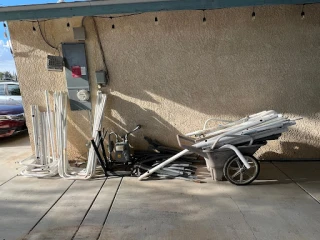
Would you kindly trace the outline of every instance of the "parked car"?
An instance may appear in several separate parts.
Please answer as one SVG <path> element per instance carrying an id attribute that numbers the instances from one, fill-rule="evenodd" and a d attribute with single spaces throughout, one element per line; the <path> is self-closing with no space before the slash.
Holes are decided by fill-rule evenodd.
<path id="1" fill-rule="evenodd" d="M 20 104 L 22 105 L 22 100 L 20 91 L 19 84 L 18 82 L 10 81 L 1 81 L 0 84 L 0 104 L 8 105 L 15 104 L 13 105 Z"/>
<path id="2" fill-rule="evenodd" d="M 27 130 L 23 107 L 20 103 L 19 105 L 0 105 L 0 138 L 10 136 L 19 132 Z"/>

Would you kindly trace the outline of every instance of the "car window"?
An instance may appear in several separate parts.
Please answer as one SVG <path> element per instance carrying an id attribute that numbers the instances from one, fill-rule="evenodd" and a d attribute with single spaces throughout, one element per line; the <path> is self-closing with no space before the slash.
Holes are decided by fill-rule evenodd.
<path id="1" fill-rule="evenodd" d="M 0 84 L 0 96 L 4 96 L 5 95 L 5 91 L 4 84 Z"/>
<path id="2" fill-rule="evenodd" d="M 11 95 L 20 96 L 21 94 L 20 95 L 20 90 L 19 85 L 13 84 L 8 84 L 7 87 L 9 95 Z"/>

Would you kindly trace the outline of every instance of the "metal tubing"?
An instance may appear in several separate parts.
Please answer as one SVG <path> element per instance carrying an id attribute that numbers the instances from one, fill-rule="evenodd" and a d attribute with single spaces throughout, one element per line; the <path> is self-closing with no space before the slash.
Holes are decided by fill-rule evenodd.
<path id="1" fill-rule="evenodd" d="M 100 140 L 100 144 L 102 151 L 102 153 L 104 160 L 106 168 L 108 169 L 108 161 L 104 145 L 104 139 L 102 135 L 100 130 L 99 129 L 98 134 Z"/>
<path id="2" fill-rule="evenodd" d="M 234 151 L 239 158 L 243 163 L 247 169 L 251 169 L 249 168 L 251 167 L 248 162 L 244 157 L 240 151 L 234 146 L 229 144 L 227 144 L 225 145 L 221 147 L 220 146 L 220 150 L 222 148 L 228 148 Z"/>
<path id="3" fill-rule="evenodd" d="M 172 162 L 189 152 L 189 150 L 186 150 L 186 149 L 182 151 L 168 159 L 162 163 L 151 169 L 146 172 L 137 179 L 140 181 L 144 178 L 147 177 L 156 171 L 162 168 L 168 164 Z"/>
<path id="4" fill-rule="evenodd" d="M 104 172 L 106 177 L 108 176 L 107 174 L 107 170 L 103 160 L 102 159 L 101 155 L 100 154 L 99 150 L 94 140 L 95 139 L 91 139 L 91 143 L 94 149 L 98 159 Z"/>

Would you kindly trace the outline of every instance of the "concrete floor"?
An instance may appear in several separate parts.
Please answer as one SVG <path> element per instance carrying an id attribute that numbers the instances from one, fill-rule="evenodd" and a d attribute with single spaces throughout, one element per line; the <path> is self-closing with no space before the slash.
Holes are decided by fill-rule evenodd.
<path id="1" fill-rule="evenodd" d="M 16 176 L 20 172 L 15 168 L 19 167 L 15 162 L 25 159 L 31 155 L 32 151 L 30 145 L 29 137 L 27 132 L 23 132 L 11 137 L 5 138 L 0 138 L 0 165 L 2 169 L 5 169 L 5 171 L 2 171 L 0 175 L 0 186 L 11 178 Z"/>
<path id="2" fill-rule="evenodd" d="M 1 168 L 8 166 L 7 181 L 3 176 L 0 188 L 0 239 L 10 240 L 21 239 L 35 240 L 50 239 L 60 240 L 81 239 L 98 240 L 111 239 L 241 239 L 247 240 L 254 239 L 291 239 L 320 239 L 320 162 L 291 163 L 263 163 L 259 179 L 249 186 L 238 187 L 226 182 L 213 182 L 206 171 L 199 171 L 206 182 L 201 184 L 179 180 L 159 180 L 138 182 L 136 178 L 112 178 L 105 180 L 81 181 L 70 181 L 57 178 L 51 179 L 38 179 L 19 177 L 12 178 L 16 170 L 5 161 Z"/>

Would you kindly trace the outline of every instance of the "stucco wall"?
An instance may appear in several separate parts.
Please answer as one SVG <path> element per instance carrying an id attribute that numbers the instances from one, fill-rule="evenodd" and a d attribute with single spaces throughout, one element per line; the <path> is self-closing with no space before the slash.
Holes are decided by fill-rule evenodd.
<path id="1" fill-rule="evenodd" d="M 304 117 L 295 126 L 278 141 L 272 142 L 258 152 L 258 156 L 266 159 L 283 158 L 320 158 L 320 94 L 320 24 L 319 20 L 320 5 L 305 5 L 306 19 L 300 19 L 301 6 L 260 7 L 255 9 L 256 15 L 255 21 L 250 20 L 252 8 L 240 8 L 205 11 L 207 24 L 202 23 L 203 11 L 189 11 L 150 13 L 115 19 L 98 18 L 97 23 L 101 36 L 111 80 L 109 86 L 102 91 L 109 93 L 104 126 L 122 133 L 133 128 L 137 124 L 142 124 L 144 128 L 133 136 L 133 146 L 141 148 L 147 147 L 142 136 L 150 136 L 170 145 L 176 145 L 175 134 L 188 132 L 201 128 L 205 120 L 212 117 L 227 119 L 236 119 L 262 110 L 273 109 L 292 117 Z M 9 23 L 16 64 L 27 116 L 27 121 L 30 129 L 30 104 L 38 104 L 44 106 L 44 90 L 66 90 L 65 74 L 46 70 L 46 55 L 56 53 L 45 44 L 39 33 L 33 34 L 32 26 L 38 27 L 36 23 L 23 21 Z M 69 144 L 68 153 L 70 160 L 86 154 L 85 144 L 90 134 L 88 112 L 69 112 L 69 127 L 68 132 Z M 86 42 L 88 66 L 93 98 L 97 89 L 94 80 L 94 72 L 103 68 L 102 61 L 92 23 L 92 19 L 86 18 L 85 23 L 87 34 Z M 51 20 L 41 23 L 49 42 L 57 46 L 62 42 L 73 42 L 73 32 L 65 30 L 67 21 L 73 26 L 80 26 L 81 18 Z M 159 18 L 159 24 L 155 25 L 154 16 Z M 110 28 L 115 23 L 115 29 Z"/>

